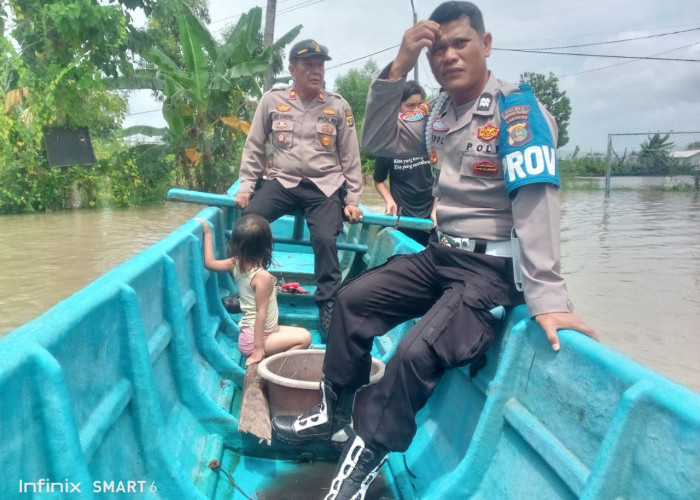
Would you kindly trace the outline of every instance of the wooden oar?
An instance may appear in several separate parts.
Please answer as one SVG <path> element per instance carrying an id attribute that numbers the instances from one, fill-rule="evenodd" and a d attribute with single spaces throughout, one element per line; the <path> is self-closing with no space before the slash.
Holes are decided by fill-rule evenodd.
<path id="1" fill-rule="evenodd" d="M 271 427 L 269 406 L 267 398 L 262 388 L 262 383 L 261 378 L 257 372 L 258 363 L 253 363 L 247 367 L 243 387 L 243 392 L 240 411 L 239 422 L 239 431 L 249 433 L 259 438 L 260 442 L 266 441 L 268 445 L 271 443 Z"/>

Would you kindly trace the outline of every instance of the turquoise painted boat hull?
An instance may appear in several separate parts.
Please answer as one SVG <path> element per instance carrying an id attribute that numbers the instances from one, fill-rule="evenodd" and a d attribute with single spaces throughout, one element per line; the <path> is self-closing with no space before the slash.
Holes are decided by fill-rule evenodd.
<path id="1" fill-rule="evenodd" d="M 203 269 L 200 224 L 192 221 L 0 341 L 0 499 L 125 498 L 166 499 L 322 498 L 331 477 L 338 451 L 321 445 L 297 448 L 275 442 L 269 446 L 237 430 L 244 367 L 236 345 L 238 317 L 227 314 L 220 299 L 235 290 L 230 276 Z M 523 305 L 507 312 L 502 334 L 487 354 L 487 366 L 471 379 L 467 368 L 450 370 L 418 417 L 418 432 L 408 452 L 392 454 L 367 498 L 404 499 L 700 499 L 700 396 L 578 333 L 561 331 L 562 350 L 555 354 Z M 340 260 L 347 278 L 385 261 L 391 254 L 417 252 L 421 247 L 392 227 L 395 218 L 370 214 L 363 224 L 347 226 L 341 238 Z M 313 291 L 311 248 L 297 239 L 308 239 L 308 230 L 287 216 L 272 225 L 276 236 L 274 273 Z M 171 198 L 216 203 L 199 214 L 213 223 L 217 252 L 223 256 L 226 234 L 235 216 L 230 197 L 174 192 Z M 284 322 L 308 326 L 318 345 L 317 312 L 310 295 L 280 296 L 280 312 Z M 373 355 L 388 361 L 410 321 L 376 340 Z M 211 460 L 220 461 L 222 472 L 209 468 Z M 422 227 L 418 219 L 401 222 Z"/>

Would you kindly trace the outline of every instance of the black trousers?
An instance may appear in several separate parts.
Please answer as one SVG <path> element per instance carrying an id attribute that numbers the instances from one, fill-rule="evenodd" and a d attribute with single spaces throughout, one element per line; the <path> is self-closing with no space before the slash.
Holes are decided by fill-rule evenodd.
<path id="1" fill-rule="evenodd" d="M 415 414 L 423 407 L 447 369 L 467 364 L 482 354 L 491 343 L 501 322 L 488 312 L 497 305 L 509 307 L 523 302 L 523 296 L 513 286 L 511 259 L 481 255 L 432 243 L 425 250 L 417 254 L 395 256 L 383 265 L 368 271 L 340 290 L 334 309 L 323 370 L 326 378 L 336 386 L 351 389 L 360 387 L 368 382 L 371 359 L 370 355 L 373 339 L 406 320 L 421 316 L 420 320 L 407 332 L 387 365 L 384 377 L 372 388 L 364 411 L 358 420 L 358 433 L 368 443 L 381 445 L 389 450 L 402 452 L 407 449 L 416 431 Z"/>
<path id="2" fill-rule="evenodd" d="M 302 180 L 299 185 L 290 189 L 285 188 L 275 179 L 261 181 L 251 196 L 248 206 L 243 210 L 243 214 L 255 213 L 272 222 L 281 216 L 300 209 L 304 212 L 311 236 L 311 241 L 314 254 L 314 272 L 317 289 L 315 293 L 315 299 L 317 303 L 335 298 L 340 287 L 342 278 L 338 257 L 336 240 L 342 229 L 343 201 L 340 189 L 328 197 L 312 182 L 306 179 Z"/>
<path id="3" fill-rule="evenodd" d="M 398 230 L 410 237 L 423 246 L 427 246 L 429 242 L 432 232 L 428 232 L 426 231 L 413 229 L 403 228 L 399 228 Z"/>

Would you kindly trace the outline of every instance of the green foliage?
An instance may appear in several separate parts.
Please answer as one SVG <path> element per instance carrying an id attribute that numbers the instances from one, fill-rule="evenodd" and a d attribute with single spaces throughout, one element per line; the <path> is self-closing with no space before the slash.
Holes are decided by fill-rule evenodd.
<path id="1" fill-rule="evenodd" d="M 375 163 L 375 157 L 365 153 L 361 151 L 361 170 L 363 175 L 372 175 L 374 171 Z"/>
<path id="2" fill-rule="evenodd" d="M 115 206 L 138 206 L 147 204 L 152 201 L 165 199 L 168 188 L 174 184 L 175 166 L 175 156 L 169 153 L 166 145 L 141 145 L 118 152 L 110 157 L 110 189 Z"/>
<path id="3" fill-rule="evenodd" d="M 571 157 L 567 159 L 559 159 L 558 162 L 561 178 L 574 177 L 598 176 L 605 175 L 607 167 L 607 162 L 605 157 L 595 156 L 589 156 L 579 157 L 580 149 L 578 145 Z"/>
<path id="4" fill-rule="evenodd" d="M 17 212 L 97 205 L 106 173 L 101 163 L 95 166 L 54 169 L 48 167 L 43 140 L 44 129 L 56 126 L 88 127 L 95 144 L 108 144 L 103 139 L 115 139 L 126 109 L 126 101 L 122 96 L 105 91 L 99 76 L 129 70 L 130 64 L 126 55 L 127 19 L 119 5 L 106 5 L 89 0 L 58 0 L 50 2 L 39 2 L 35 0 L 11 0 L 10 40 L 2 36 L 0 74 L 6 77 L 5 96 L 5 113 L 0 120 L 0 182 L 2 186 L 0 197 L 0 213 Z M 104 159 L 106 153 L 104 148 L 94 147 L 97 158 Z"/>
<path id="5" fill-rule="evenodd" d="M 559 91 L 558 80 L 554 74 L 550 72 L 549 78 L 542 74 L 531 72 L 526 72 L 520 75 L 520 83 L 526 83 L 531 86 L 537 98 L 554 117 L 558 128 L 558 142 L 557 147 L 561 148 L 569 142 L 568 130 L 568 126 L 572 110 L 570 100 L 566 95 L 566 91 Z"/>
<path id="6" fill-rule="evenodd" d="M 645 173 L 653 175 L 668 175 L 677 163 L 670 155 L 671 150 L 676 146 L 669 138 L 669 133 L 662 137 L 658 132 L 652 136 L 648 137 L 641 145 L 641 150 L 639 154 L 640 163 L 644 167 Z"/>
<path id="7" fill-rule="evenodd" d="M 130 66 L 125 52 L 127 40 L 127 19 L 119 5 L 106 5 L 90 0 L 55 0 L 51 2 L 39 2 L 35 0 L 11 0 L 10 5 L 16 16 L 16 23 L 11 35 L 20 46 L 22 61 L 36 73 L 57 73 L 62 67 L 88 65 L 108 75 L 116 75 L 118 71 L 127 71 Z M 84 76 L 79 72 L 72 72 L 71 77 Z M 92 78 L 94 73 L 86 73 L 87 78 Z"/>
<path id="8" fill-rule="evenodd" d="M 169 0 L 163 3 L 168 5 L 176 20 L 182 58 L 173 59 L 168 54 L 170 48 L 157 43 L 142 55 L 152 68 L 137 70 L 127 79 L 118 79 L 110 83 L 111 87 L 130 88 L 149 88 L 163 92 L 163 115 L 168 125 L 168 132 L 165 137 L 175 155 L 179 172 L 178 177 L 187 187 L 209 190 L 220 190 L 228 186 L 232 180 L 230 159 L 235 156 L 235 143 L 246 128 L 242 120 L 250 120 L 254 107 L 251 97 L 262 95 L 260 83 L 269 66 L 269 60 L 272 53 L 280 50 L 299 34 L 300 25 L 278 39 L 271 47 L 263 48 L 261 34 L 262 9 L 255 7 L 241 17 L 220 45 L 190 6 L 179 0 Z"/>
<path id="9" fill-rule="evenodd" d="M 179 65 L 184 64 L 180 42 L 180 37 L 177 19 L 177 5 L 169 1 L 160 1 L 153 4 L 153 10 L 148 19 L 146 29 L 139 31 L 138 36 L 142 46 L 135 51 L 140 54 L 152 47 L 157 46 L 171 59 Z M 208 10 L 207 0 L 183 0 L 188 5 L 199 19 L 206 23 L 211 22 Z"/>
<path id="10" fill-rule="evenodd" d="M 335 81 L 335 91 L 342 95 L 346 99 L 350 105 L 354 115 L 356 124 L 362 124 L 364 117 L 365 107 L 368 93 L 372 80 L 379 72 L 377 64 L 371 59 L 365 63 L 362 69 L 350 69 L 348 72 L 337 77 Z"/>
<path id="11" fill-rule="evenodd" d="M 93 0 L 12 0 L 0 3 L 0 74 L 4 85 L 5 114 L 0 114 L 0 213 L 96 206 L 116 200 L 116 204 L 136 205 L 163 198 L 169 185 L 177 183 L 200 189 L 226 188 L 234 177 L 244 138 L 245 122 L 253 117 L 255 97 L 261 94 L 260 83 L 273 53 L 279 62 L 284 47 L 300 32 L 300 26 L 278 39 L 272 47 L 264 48 L 260 32 L 262 13 L 258 7 L 244 15 L 219 44 L 203 23 L 208 17 L 206 0 L 110 0 L 104 3 Z M 166 143 L 129 149 L 121 140 L 121 126 L 126 110 L 126 94 L 119 89 L 153 88 L 163 99 L 167 131 L 138 126 L 129 132 L 157 135 Z M 88 127 L 98 162 L 95 166 L 52 169 L 47 164 L 43 140 L 45 127 Z M 134 28 L 129 11 L 138 8 L 152 16 L 148 31 Z M 140 54 L 148 65 L 133 69 L 132 58 Z"/>
<path id="12" fill-rule="evenodd" d="M 610 159 L 611 176 L 643 176 L 666 175 L 698 175 L 693 165 L 689 162 L 678 161 L 669 155 L 675 144 L 669 140 L 669 134 L 662 136 L 658 133 L 643 141 L 640 152 L 624 150 L 621 154 L 613 149 Z M 606 156 L 594 155 L 579 157 L 579 148 L 577 147 L 573 155 L 569 158 L 558 161 L 561 176 L 563 179 L 577 177 L 597 177 L 606 175 L 608 166 L 608 160 Z M 576 182 L 577 189 L 581 189 L 581 183 Z"/>
<path id="13" fill-rule="evenodd" d="M 20 155 L 20 161 L 12 163 L 0 171 L 0 213 L 17 213 L 71 208 L 83 204 L 88 207 L 95 207 L 98 203 L 101 180 L 104 178 L 99 166 L 60 168 L 51 168 L 41 164 L 42 158 L 36 158 L 36 151 L 27 151 Z"/>
<path id="14" fill-rule="evenodd" d="M 379 72 L 378 65 L 370 58 L 361 69 L 350 69 L 347 73 L 339 75 L 335 81 L 335 91 L 342 95 L 350 105 L 354 115 L 358 140 L 361 141 L 361 133 L 364 117 L 367 95 L 373 79 Z M 371 174 L 374 169 L 374 157 L 361 150 L 361 162 L 363 174 Z"/>

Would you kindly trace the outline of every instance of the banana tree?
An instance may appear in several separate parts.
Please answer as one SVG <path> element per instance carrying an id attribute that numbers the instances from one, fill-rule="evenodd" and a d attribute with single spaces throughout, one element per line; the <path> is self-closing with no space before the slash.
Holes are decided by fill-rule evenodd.
<path id="1" fill-rule="evenodd" d="M 655 133 L 654 135 L 650 135 L 641 145 L 641 150 L 639 154 L 639 160 L 644 167 L 647 174 L 660 175 L 668 175 L 672 168 L 677 162 L 670 154 L 676 144 L 670 140 L 670 133 L 663 136 L 659 133 Z"/>
<path id="2" fill-rule="evenodd" d="M 172 0 L 176 12 L 183 62 L 178 64 L 156 45 L 140 55 L 153 66 L 138 70 L 128 77 L 112 79 L 108 84 L 113 89 L 126 89 L 148 88 L 162 92 L 164 98 L 162 111 L 169 128 L 165 137 L 175 154 L 187 185 L 192 188 L 215 189 L 230 181 L 230 172 L 221 171 L 225 162 L 231 162 L 235 154 L 235 136 L 246 133 L 252 110 L 252 99 L 262 94 L 260 83 L 268 67 L 271 54 L 280 51 L 299 34 L 301 24 L 281 37 L 272 45 L 264 49 L 261 36 L 262 8 L 256 7 L 243 15 L 220 45 L 191 8 L 180 0 Z"/>

